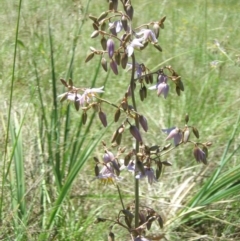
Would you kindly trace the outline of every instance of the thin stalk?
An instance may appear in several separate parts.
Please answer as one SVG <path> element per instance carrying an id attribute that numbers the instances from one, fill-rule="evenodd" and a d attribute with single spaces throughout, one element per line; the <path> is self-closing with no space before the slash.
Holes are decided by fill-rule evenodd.
<path id="1" fill-rule="evenodd" d="M 4 187 L 6 179 L 7 174 L 5 172 L 6 163 L 7 159 L 7 150 L 9 138 L 10 120 L 11 122 L 10 118 L 12 106 L 13 94 L 13 88 L 15 73 L 16 59 L 17 49 L 17 45 L 19 29 L 20 21 L 21 5 L 22 1 L 20 0 L 19 0 L 18 15 L 16 30 L 15 40 L 14 53 L 13 61 L 12 74 L 11 84 L 10 91 L 9 105 L 8 112 L 7 130 L 6 137 L 4 151 L 4 155 L 2 177 L 2 186 L 1 190 L 0 207 L 0 222 L 2 219 L 2 209 L 3 201 L 4 193 L 3 195 L 4 189 Z"/>
<path id="2" fill-rule="evenodd" d="M 135 192 L 135 227 L 136 229 L 139 225 L 139 180 L 135 178 L 134 179 L 135 189 L 134 194 Z M 130 86 L 131 90 L 132 104 L 135 111 L 137 112 L 137 108 L 135 99 L 134 90 L 135 83 L 134 79 L 135 69 L 135 56 L 133 52 L 132 57 L 132 66 L 131 79 Z M 139 151 L 139 141 L 136 140 L 135 146 L 136 152 L 137 154 Z M 138 129 L 139 129 L 139 120 L 137 115 L 136 114 L 135 120 L 135 124 Z M 135 170 L 135 177 L 136 175 L 137 174 Z M 136 158 L 138 159 L 137 155 Z M 136 162 L 138 161 L 137 159 Z"/>
<path id="3" fill-rule="evenodd" d="M 124 204 L 122 198 L 119 186 L 117 185 L 116 184 L 119 196 L 123 209 L 124 211 L 125 209 Z"/>

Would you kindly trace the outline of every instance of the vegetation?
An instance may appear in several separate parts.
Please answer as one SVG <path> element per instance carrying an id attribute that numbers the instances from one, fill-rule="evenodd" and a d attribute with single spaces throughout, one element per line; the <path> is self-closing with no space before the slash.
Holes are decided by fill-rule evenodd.
<path id="1" fill-rule="evenodd" d="M 91 20 L 87 17 L 90 13 L 97 16 L 105 10 L 107 1 L 98 2 L 87 0 L 77 1 L 10 1 L 3 2 L 0 10 L 1 22 L 0 29 L 1 37 L 0 58 L 1 103 L 0 111 L 1 117 L 1 164 L 0 220 L 1 224 L 0 239 L 5 240 L 107 240 L 109 223 L 94 224 L 96 217 L 103 216 L 113 218 L 121 207 L 115 187 L 94 182 L 94 156 L 101 158 L 99 141 L 103 140 L 108 141 L 115 127 L 111 124 L 105 129 L 92 110 L 85 125 L 83 125 L 81 113 L 74 110 L 74 105 L 61 104 L 57 96 L 64 92 L 60 79 L 72 79 L 77 86 L 105 86 L 103 97 L 108 96 L 112 102 L 119 102 L 126 87 L 126 79 L 129 79 L 129 72 L 121 70 L 117 76 L 110 71 L 106 74 L 96 56 L 93 61 L 84 64 L 86 57 L 90 52 L 89 46 L 96 46 L 96 41 L 90 38 L 92 31 Z M 143 1 L 139 4 L 133 0 L 134 12 L 134 25 L 161 18 L 166 15 L 165 28 L 160 34 L 159 41 L 163 51 L 156 54 L 156 49 L 150 48 L 137 56 L 152 70 L 156 70 L 165 65 L 171 65 L 181 76 L 186 90 L 179 97 L 171 90 L 167 99 L 155 96 L 148 98 L 138 107 L 148 120 L 149 128 L 147 139 L 150 145 L 158 144 L 166 145 L 166 136 L 160 129 L 183 125 L 186 112 L 190 115 L 190 123 L 199 127 L 201 141 L 207 140 L 213 143 L 208 154 L 208 165 L 204 166 L 195 161 L 190 147 L 180 147 L 164 156 L 173 165 L 165 168 L 158 183 L 151 185 L 140 185 L 140 202 L 154 206 L 161 214 L 164 221 L 164 228 L 160 230 L 153 225 L 154 233 L 159 232 L 159 238 L 170 240 L 238 240 L 240 235 L 239 204 L 239 169 L 240 117 L 239 104 L 240 100 L 239 77 L 240 53 L 238 47 L 240 2 L 236 1 L 183 1 Z M 123 173 L 124 179 L 120 184 L 123 198 L 126 204 L 134 199 L 133 179 Z M 126 233 L 117 228 L 116 240 L 126 240 Z M 132 143 L 131 137 L 124 137 L 127 143 Z M 113 122 L 113 117 L 108 116 L 108 123 Z M 104 111 L 112 113 L 110 107 Z"/>

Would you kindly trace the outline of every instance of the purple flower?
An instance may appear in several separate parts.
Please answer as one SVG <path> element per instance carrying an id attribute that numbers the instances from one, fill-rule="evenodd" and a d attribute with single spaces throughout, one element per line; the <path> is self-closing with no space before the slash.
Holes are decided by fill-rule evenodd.
<path id="1" fill-rule="evenodd" d="M 150 42 L 155 44 L 155 43 L 159 42 L 158 41 L 155 35 L 155 34 L 152 30 L 148 29 L 141 29 L 143 30 L 139 30 L 141 31 L 135 34 L 138 36 L 143 36 L 140 38 L 139 39 L 141 43 L 148 41 L 150 41 Z"/>
<path id="2" fill-rule="evenodd" d="M 137 49 L 144 46 L 140 41 L 139 39 L 133 39 L 131 43 L 127 46 L 127 53 L 129 58 L 133 53 L 135 48 L 137 48 Z"/>
<path id="3" fill-rule="evenodd" d="M 108 39 L 107 42 L 107 51 L 110 58 L 112 58 L 114 54 L 115 47 L 114 42 L 112 39 Z"/>
<path id="4" fill-rule="evenodd" d="M 109 164 L 104 165 L 99 174 L 95 179 L 99 179 L 102 183 L 107 184 L 111 183 L 110 184 L 114 183 L 114 181 L 118 181 L 122 179 L 121 178 L 117 176 L 114 172 L 114 169 L 112 165 L 110 164 L 112 163 L 107 163 Z"/>
<path id="5" fill-rule="evenodd" d="M 107 150 L 103 156 L 104 163 L 108 163 L 114 160 L 115 158 L 114 154 L 112 152 L 108 151 Z"/>
<path id="6" fill-rule="evenodd" d="M 205 164 L 206 166 L 207 162 L 206 155 L 204 151 L 197 146 L 196 145 L 193 151 L 194 156 L 197 162 L 201 162 Z"/>
<path id="7" fill-rule="evenodd" d="M 152 168 L 147 167 L 143 168 L 145 169 L 144 172 L 145 170 L 144 175 L 142 172 L 135 176 L 136 179 L 141 179 L 147 177 L 149 185 L 150 184 L 154 183 L 152 182 L 157 182 L 157 180 L 155 176 L 154 171 Z"/>
<path id="8" fill-rule="evenodd" d="M 123 29 L 122 22 L 119 20 L 112 22 L 109 23 L 109 29 L 113 35 L 117 35 L 117 33 L 118 33 Z"/>
<path id="9" fill-rule="evenodd" d="M 154 90 L 156 89 L 157 90 L 157 94 L 159 97 L 162 93 L 165 99 L 166 99 L 167 96 L 169 91 L 169 85 L 164 82 L 161 83 L 150 87 L 147 89 Z"/>
<path id="10" fill-rule="evenodd" d="M 180 129 L 176 127 L 171 127 L 173 128 L 166 129 L 162 129 L 162 131 L 168 134 L 167 138 L 164 140 L 168 140 L 173 138 L 174 140 L 174 145 L 177 146 L 182 140 L 182 133 Z"/>
<path id="11" fill-rule="evenodd" d="M 159 97 L 162 93 L 165 99 L 166 99 L 167 96 L 169 91 L 169 85 L 167 83 L 167 76 L 163 74 L 159 74 L 158 77 L 158 81 L 156 85 L 149 87 L 150 90 L 154 90 L 155 89 L 157 90 L 157 94 Z"/>

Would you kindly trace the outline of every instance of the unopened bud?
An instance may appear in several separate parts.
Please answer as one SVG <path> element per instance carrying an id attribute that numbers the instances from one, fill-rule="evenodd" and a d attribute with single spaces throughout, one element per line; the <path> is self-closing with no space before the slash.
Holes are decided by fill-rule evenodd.
<path id="1" fill-rule="evenodd" d="M 121 65 L 123 69 L 125 69 L 127 65 L 128 59 L 128 55 L 124 52 L 121 57 Z"/>
<path id="2" fill-rule="evenodd" d="M 123 15 L 121 19 L 121 22 L 124 29 L 126 32 L 128 29 L 128 23 L 127 18 Z"/>
<path id="3" fill-rule="evenodd" d="M 103 69 L 107 72 L 107 62 L 105 58 L 103 56 L 101 60 L 101 65 Z"/>
<path id="4" fill-rule="evenodd" d="M 107 17 L 108 13 L 109 12 L 104 12 L 98 17 L 97 21 L 100 22 L 102 20 Z"/>
<path id="5" fill-rule="evenodd" d="M 121 65 L 120 64 L 121 55 L 118 50 L 114 55 L 114 58 L 117 64 L 117 65 Z"/>
<path id="6" fill-rule="evenodd" d="M 159 36 L 159 32 L 160 28 L 158 24 L 159 23 L 154 23 L 153 28 L 153 30 L 155 34 L 156 38 L 160 37 Z"/>
<path id="7" fill-rule="evenodd" d="M 91 34 L 91 38 L 94 38 L 98 36 L 99 35 L 99 31 L 97 30 L 96 30 Z"/>
<path id="8" fill-rule="evenodd" d="M 119 120 L 121 113 L 120 109 L 116 109 L 118 110 L 116 111 L 114 117 L 114 121 L 117 122 Z"/>
<path id="9" fill-rule="evenodd" d="M 93 51 L 92 53 L 91 53 L 86 57 L 85 62 L 86 63 L 91 60 L 94 56 L 95 55 Z"/>
<path id="10" fill-rule="evenodd" d="M 96 178 L 99 174 L 100 172 L 98 165 L 96 163 L 94 170 Z"/>
<path id="11" fill-rule="evenodd" d="M 115 75 L 118 75 L 118 68 L 116 62 L 112 59 L 111 58 L 110 65 L 110 66 Z"/>
<path id="12" fill-rule="evenodd" d="M 104 112 L 100 111 L 99 111 L 98 115 L 99 113 L 99 118 L 105 128 L 107 125 L 107 121 L 106 114 Z"/>
<path id="13" fill-rule="evenodd" d="M 126 12 L 130 19 L 132 20 L 134 12 L 134 10 L 132 6 L 133 5 L 128 5 L 126 8 Z"/>
<path id="14" fill-rule="evenodd" d="M 147 132 L 148 128 L 148 123 L 146 118 L 142 115 L 140 115 L 139 118 L 139 122 L 145 132 Z"/>
<path id="15" fill-rule="evenodd" d="M 186 143 L 188 142 L 190 136 L 190 132 L 189 128 L 186 128 L 183 133 L 183 142 Z"/>
<path id="16" fill-rule="evenodd" d="M 142 138 L 140 133 L 137 127 L 133 125 L 131 125 L 130 128 L 130 132 L 135 139 L 140 142 L 142 142 Z"/>
<path id="17" fill-rule="evenodd" d="M 96 17 L 92 15 L 87 16 L 92 20 L 95 21 L 97 21 L 97 17 Z"/>
<path id="18" fill-rule="evenodd" d="M 196 138 L 199 138 L 199 133 L 197 128 L 196 127 L 192 127 L 192 130 Z"/>
<path id="19" fill-rule="evenodd" d="M 82 121 L 83 125 L 86 124 L 87 118 L 87 113 L 84 111 L 82 115 Z"/>
<path id="20" fill-rule="evenodd" d="M 112 39 L 108 39 L 107 42 L 107 51 L 110 58 L 112 58 L 114 54 L 114 47 L 115 49 L 114 41 Z"/>
<path id="21" fill-rule="evenodd" d="M 102 37 L 101 40 L 101 45 L 104 51 L 105 50 L 107 49 L 107 41 L 105 37 Z"/>
<path id="22" fill-rule="evenodd" d="M 74 100 L 75 109 L 78 111 L 80 107 L 80 103 L 77 96 L 75 96 L 75 102 Z"/>

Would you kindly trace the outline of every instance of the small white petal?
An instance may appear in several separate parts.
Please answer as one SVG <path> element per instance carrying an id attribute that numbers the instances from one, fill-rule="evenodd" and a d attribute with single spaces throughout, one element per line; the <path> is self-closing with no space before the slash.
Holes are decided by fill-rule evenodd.
<path id="1" fill-rule="evenodd" d="M 156 90 L 157 89 L 157 85 L 155 85 L 148 88 L 150 90 Z"/>

